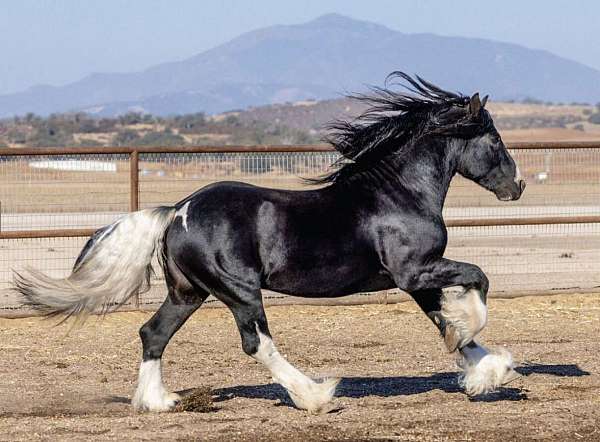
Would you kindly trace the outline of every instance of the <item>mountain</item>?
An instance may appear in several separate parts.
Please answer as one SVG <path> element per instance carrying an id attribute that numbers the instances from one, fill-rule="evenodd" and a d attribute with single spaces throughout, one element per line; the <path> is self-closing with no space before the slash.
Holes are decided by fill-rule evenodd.
<path id="1" fill-rule="evenodd" d="M 300 25 L 274 26 L 246 33 L 224 44 L 182 61 L 162 64 L 134 73 L 97 73 L 65 86 L 35 86 L 23 92 L 0 96 L 0 117 L 31 112 L 44 115 L 54 112 L 82 110 L 101 115 L 112 115 L 134 109 L 161 115 L 194 112 L 215 113 L 249 106 L 290 101 L 333 98 L 347 92 L 364 90 L 366 84 L 381 85 L 388 72 L 399 70 L 418 74 L 449 89 L 471 93 L 478 90 L 491 94 L 495 100 L 516 100 L 531 97 L 544 101 L 567 102 L 600 102 L 600 71 L 541 50 L 535 50 L 516 45 L 480 39 L 442 36 L 430 34 L 405 34 L 377 24 L 352 19 L 335 14 L 329 14 Z"/>

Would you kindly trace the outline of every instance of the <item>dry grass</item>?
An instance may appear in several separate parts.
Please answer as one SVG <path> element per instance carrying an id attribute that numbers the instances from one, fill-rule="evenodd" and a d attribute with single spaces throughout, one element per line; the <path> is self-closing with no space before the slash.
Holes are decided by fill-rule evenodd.
<path id="1" fill-rule="evenodd" d="M 516 103 L 507 103 L 491 101 L 487 107 L 494 117 L 520 117 L 543 116 L 574 116 L 586 119 L 585 110 L 592 110 L 593 106 L 579 105 L 548 105 L 538 104 Z"/>
<path id="2" fill-rule="evenodd" d="M 570 128 L 540 128 L 516 129 L 506 130 L 502 131 L 502 137 L 505 142 L 525 142 L 533 140 L 543 142 L 578 141 L 600 141 L 600 125 L 583 124 L 586 130 L 582 131 Z"/>

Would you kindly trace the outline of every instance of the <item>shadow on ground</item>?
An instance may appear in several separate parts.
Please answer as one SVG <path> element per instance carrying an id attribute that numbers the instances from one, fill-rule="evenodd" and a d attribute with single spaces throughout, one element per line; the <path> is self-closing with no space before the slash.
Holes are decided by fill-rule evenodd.
<path id="1" fill-rule="evenodd" d="M 355 399 L 372 396 L 387 397 L 396 397 L 407 396 L 424 393 L 435 390 L 439 390 L 449 393 L 458 393 L 462 391 L 457 381 L 458 373 L 454 372 L 449 372 L 423 376 L 375 377 L 347 377 L 342 379 L 336 390 L 335 396 Z M 217 395 L 216 401 L 223 401 L 237 397 L 281 400 L 283 404 L 293 406 L 285 391 L 279 384 L 266 384 L 262 385 L 229 387 L 215 390 L 213 394 Z M 510 401 L 526 399 L 526 395 L 518 388 L 501 388 L 496 392 L 473 400 L 498 401 Z"/>
<path id="2" fill-rule="evenodd" d="M 575 364 L 539 364 L 527 363 L 516 368 L 516 371 L 522 375 L 527 376 L 534 374 L 540 374 L 551 375 L 561 377 L 577 377 L 590 375 L 590 373 L 581 369 Z"/>
<path id="3" fill-rule="evenodd" d="M 463 392 L 457 381 L 459 372 L 448 372 L 424 376 L 374 377 L 347 377 L 342 379 L 336 391 L 336 397 L 359 398 L 370 396 L 388 397 L 405 396 L 424 393 L 435 390 L 439 390 L 449 393 Z M 239 386 L 231 387 L 214 390 L 216 397 L 215 401 L 225 401 L 236 397 L 255 398 L 274 400 L 280 399 L 287 405 L 291 405 L 285 390 L 279 384 L 263 384 L 265 385 Z M 590 373 L 580 369 L 576 364 L 527 364 L 516 369 L 521 375 L 528 376 L 534 374 L 552 375 L 562 377 L 576 377 L 589 375 Z M 526 392 L 519 388 L 503 387 L 493 393 L 476 396 L 471 400 L 486 402 L 527 400 Z"/>
<path id="4" fill-rule="evenodd" d="M 357 398 L 372 396 L 386 397 L 407 396 L 424 393 L 435 390 L 439 390 L 449 393 L 459 393 L 463 390 L 458 384 L 458 372 L 446 372 L 425 376 L 371 377 L 346 377 L 342 379 L 336 390 L 336 397 Z M 271 383 L 258 385 L 245 385 L 222 388 L 213 390 L 215 402 L 226 401 L 238 397 L 254 399 L 281 400 L 281 405 L 293 406 L 284 388 L 277 384 Z M 581 369 L 576 364 L 526 364 L 515 369 L 523 376 L 535 374 L 549 375 L 561 377 L 573 377 L 586 376 L 591 373 Z M 528 400 L 526 392 L 520 388 L 502 387 L 495 392 L 470 398 L 474 401 L 487 402 Z M 114 396 L 107 399 L 110 403 L 131 403 L 128 398 Z M 177 392 L 184 396 L 195 389 L 187 389 Z"/>

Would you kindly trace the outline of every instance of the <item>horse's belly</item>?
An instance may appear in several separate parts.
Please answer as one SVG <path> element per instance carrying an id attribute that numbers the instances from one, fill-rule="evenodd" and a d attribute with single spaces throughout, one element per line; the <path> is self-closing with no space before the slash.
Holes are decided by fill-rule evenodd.
<path id="1" fill-rule="evenodd" d="M 344 296 L 359 292 L 369 292 L 387 289 L 395 287 L 392 279 L 387 274 L 376 272 L 365 272 L 355 269 L 346 269 L 342 268 L 332 269 L 320 269 L 316 268 L 312 270 L 296 271 L 291 270 L 278 275 L 273 275 L 266 280 L 263 288 L 291 295 L 302 297 L 335 297 Z"/>

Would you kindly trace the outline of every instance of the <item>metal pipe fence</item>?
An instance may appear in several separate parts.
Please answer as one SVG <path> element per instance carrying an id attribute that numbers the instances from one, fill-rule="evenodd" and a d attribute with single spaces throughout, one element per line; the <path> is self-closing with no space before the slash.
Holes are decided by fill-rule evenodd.
<path id="1" fill-rule="evenodd" d="M 223 180 L 237 180 L 264 186 L 291 189 L 307 188 L 300 178 L 324 174 L 340 156 L 328 146 L 313 146 L 277 146 L 173 147 L 46 148 L 0 149 L 0 309 L 21 309 L 19 301 L 8 289 L 12 280 L 12 269 L 19 270 L 28 265 L 39 268 L 56 277 L 65 276 L 88 236 L 96 229 L 113 221 L 124 213 L 158 205 L 173 204 L 204 185 Z M 489 274 L 493 293 L 551 292 L 557 290 L 593 290 L 600 287 L 600 143 L 513 143 L 508 146 L 529 185 L 522 199 L 511 203 L 499 203 L 490 193 L 459 177 L 453 181 L 446 203 L 445 212 L 449 233 L 448 257 L 477 263 Z M 158 275 L 155 287 L 139 301 L 143 304 L 155 304 L 165 296 Z"/>

